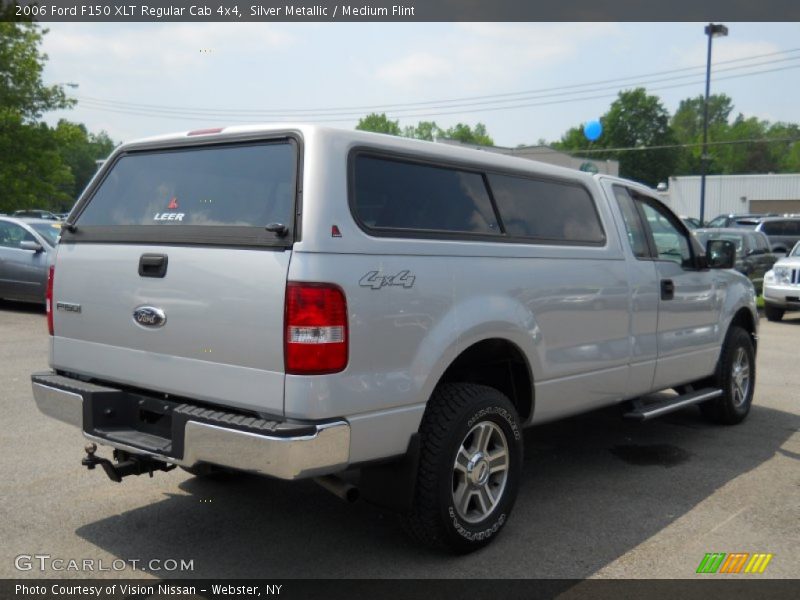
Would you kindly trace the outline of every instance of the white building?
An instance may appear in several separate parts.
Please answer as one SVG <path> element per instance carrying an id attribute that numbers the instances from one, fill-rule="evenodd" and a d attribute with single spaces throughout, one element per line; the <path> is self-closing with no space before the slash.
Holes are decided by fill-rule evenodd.
<path id="1" fill-rule="evenodd" d="M 715 175 L 706 177 L 705 221 L 722 214 L 765 213 L 800 213 L 800 174 L 760 174 L 758 175 Z M 700 207 L 700 176 L 669 177 L 668 189 L 661 194 L 666 203 L 678 214 L 691 217 L 699 217 Z"/>

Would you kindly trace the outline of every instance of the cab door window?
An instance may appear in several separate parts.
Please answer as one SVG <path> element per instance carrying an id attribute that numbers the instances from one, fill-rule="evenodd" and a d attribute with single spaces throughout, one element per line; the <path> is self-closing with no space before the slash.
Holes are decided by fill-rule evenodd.
<path id="1" fill-rule="evenodd" d="M 659 206 L 640 200 L 639 205 L 645 218 L 645 226 L 649 229 L 656 256 L 659 260 L 669 260 L 687 268 L 692 266 L 692 255 L 690 242 L 683 230 L 677 226 L 667 211 Z"/>

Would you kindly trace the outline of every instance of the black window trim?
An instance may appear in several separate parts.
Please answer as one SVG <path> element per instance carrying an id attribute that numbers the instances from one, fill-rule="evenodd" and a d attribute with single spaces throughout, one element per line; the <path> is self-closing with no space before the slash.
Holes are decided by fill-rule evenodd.
<path id="1" fill-rule="evenodd" d="M 298 131 L 252 133 L 216 141 L 213 137 L 182 140 L 168 143 L 150 143 L 133 146 L 114 155 L 112 160 L 103 165 L 101 173 L 82 194 L 62 229 L 60 244 L 86 243 L 182 246 L 205 246 L 262 249 L 289 249 L 300 237 L 303 166 L 303 140 Z M 172 225 L 168 227 L 94 226 L 80 227 L 79 217 L 119 160 L 130 155 L 159 152 L 191 151 L 200 148 L 217 148 L 268 145 L 287 142 L 294 147 L 295 156 L 293 206 L 291 212 L 291 222 L 286 224 L 290 231 L 284 238 L 259 226 L 232 226 Z M 76 224 L 75 231 L 70 231 L 68 225 Z"/>
<path id="2" fill-rule="evenodd" d="M 347 166 L 348 204 L 351 215 L 358 227 L 369 236 L 380 238 L 473 241 L 501 243 L 579 247 L 607 247 L 608 239 L 598 208 L 595 196 L 588 187 L 581 182 L 569 179 L 535 174 L 522 170 L 494 168 L 477 162 L 450 160 L 369 146 L 354 146 L 348 153 Z M 500 230 L 496 233 L 476 233 L 433 230 L 372 227 L 362 221 L 356 208 L 355 199 L 355 159 L 362 155 L 392 161 L 461 171 L 481 176 Z M 583 189 L 589 197 L 602 235 L 602 241 L 595 242 L 515 236 L 507 236 L 488 176 L 493 175 L 516 177 L 537 181 L 570 185 Z"/>

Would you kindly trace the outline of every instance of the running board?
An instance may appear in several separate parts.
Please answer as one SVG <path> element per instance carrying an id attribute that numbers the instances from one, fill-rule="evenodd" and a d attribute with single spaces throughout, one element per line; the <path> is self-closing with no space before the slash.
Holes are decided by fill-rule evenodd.
<path id="1" fill-rule="evenodd" d="M 631 411 L 624 414 L 624 418 L 633 419 L 643 421 L 657 417 L 678 410 L 687 406 L 703 402 L 721 396 L 723 392 L 721 389 L 709 388 L 705 388 L 671 398 L 646 404 L 639 401 L 634 404 L 635 408 Z"/>

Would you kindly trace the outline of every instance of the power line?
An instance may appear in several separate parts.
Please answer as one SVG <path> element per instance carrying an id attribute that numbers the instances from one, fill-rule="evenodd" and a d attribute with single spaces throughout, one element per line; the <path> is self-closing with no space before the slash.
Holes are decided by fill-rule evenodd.
<path id="1" fill-rule="evenodd" d="M 151 111 L 169 115 L 174 114 L 212 117 L 237 116 L 249 116 L 253 118 L 302 118 L 309 117 L 360 117 L 364 112 L 343 112 L 336 110 L 325 110 L 309 115 L 305 109 L 285 112 L 275 110 L 249 111 L 222 109 L 191 109 L 178 107 L 162 108 L 150 108 L 146 105 L 106 100 L 88 97 L 84 97 L 84 101 L 96 106 L 107 106 L 115 108 L 128 108 Z M 429 109 L 458 109 L 476 106 L 501 106 L 506 103 L 549 98 L 567 97 L 609 90 L 618 90 L 619 86 L 606 86 L 572 92 L 561 91 L 520 98 L 471 102 L 458 105 L 446 105 L 430 106 Z M 781 59 L 720 69 L 716 72 L 735 71 L 784 62 L 800 60 L 800 55 Z M 692 84 L 703 75 L 699 73 L 639 81 L 635 85 L 643 85 L 668 82 L 692 77 Z M 394 116 L 403 116 L 409 112 L 413 114 L 419 112 L 420 108 L 395 110 Z"/>
<path id="2" fill-rule="evenodd" d="M 627 147 L 584 149 L 565 149 L 561 150 L 555 149 L 550 149 L 539 152 L 542 154 L 559 153 L 568 153 L 576 155 L 612 152 L 643 151 L 698 147 L 704 145 L 699 141 L 698 143 L 666 144 L 662 145 Z M 791 143 L 800 141 L 800 136 L 796 137 L 772 138 L 760 138 L 728 140 L 713 142 L 707 142 L 706 146 L 717 146 L 758 143 Z"/>
<path id="3" fill-rule="evenodd" d="M 222 119 L 228 122 L 245 123 L 252 123 L 254 119 L 243 119 L 231 117 L 226 114 L 214 114 L 181 109 L 177 112 L 167 111 L 163 109 L 151 109 L 110 105 L 91 100 L 80 100 L 81 105 L 93 110 L 157 118 L 170 118 L 176 120 L 194 121 L 213 118 Z M 407 114 L 392 114 L 387 117 L 421 118 L 457 114 L 467 114 L 536 107 L 609 98 L 613 98 L 617 95 L 605 93 L 596 95 L 565 98 L 543 102 L 527 102 L 510 105 L 494 106 L 470 109 L 446 110 L 435 112 L 418 112 Z M 294 115 L 280 115 L 268 117 L 275 121 L 300 120 L 317 123 L 332 123 L 353 121 L 339 114 L 333 118 L 301 117 Z M 715 81 L 719 81 L 772 73 L 800 68 L 800 64 L 771 69 L 767 69 L 719 77 L 715 77 Z M 669 85 L 650 87 L 648 91 L 658 91 L 696 85 L 701 79 Z"/>
<path id="4" fill-rule="evenodd" d="M 630 81 L 627 85 L 658 83 L 701 76 L 703 73 L 691 73 L 658 79 L 642 80 L 654 76 L 696 70 L 703 66 L 675 69 L 634 76 L 534 90 L 444 100 L 409 103 L 348 107 L 307 109 L 278 109 L 266 110 L 244 109 L 216 109 L 136 103 L 83 96 L 74 96 L 83 102 L 117 108 L 126 108 L 156 112 L 167 114 L 175 113 L 199 115 L 211 117 L 218 116 L 283 117 L 289 118 L 333 116 L 360 116 L 363 110 L 380 109 L 388 110 L 396 115 L 407 112 L 418 111 L 424 106 L 430 109 L 449 109 L 512 102 L 550 97 L 566 96 L 589 93 L 618 87 L 596 88 L 601 84 L 615 82 Z M 761 58 L 800 52 L 800 47 L 781 51 L 725 61 L 718 61 L 717 65 L 746 62 Z M 717 72 L 739 70 L 781 62 L 799 60 L 800 56 L 790 56 L 785 58 L 718 69 Z M 590 88 L 572 92 L 564 91 L 577 88 Z M 454 102 L 470 101 L 460 106 Z"/>

